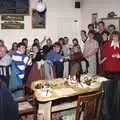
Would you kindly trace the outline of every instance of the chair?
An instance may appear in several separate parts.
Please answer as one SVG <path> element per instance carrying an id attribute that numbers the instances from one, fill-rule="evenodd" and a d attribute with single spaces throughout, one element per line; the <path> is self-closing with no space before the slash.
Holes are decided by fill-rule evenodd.
<path id="1" fill-rule="evenodd" d="M 76 111 L 76 120 L 80 120 L 81 116 L 83 119 L 84 120 L 100 120 L 100 114 L 102 106 L 103 96 L 103 92 L 99 91 L 98 92 L 92 93 L 88 95 L 79 96 L 78 99 Z"/>
<path id="2" fill-rule="evenodd" d="M 37 120 L 37 104 L 33 95 L 33 91 L 29 88 L 25 86 L 18 88 L 12 91 L 12 93 L 16 92 L 17 91 L 24 90 L 25 94 L 25 96 L 16 98 L 15 99 L 18 103 L 19 117 L 21 120 L 23 116 L 27 117 L 25 116 L 32 114 L 34 115 L 34 120 Z"/>

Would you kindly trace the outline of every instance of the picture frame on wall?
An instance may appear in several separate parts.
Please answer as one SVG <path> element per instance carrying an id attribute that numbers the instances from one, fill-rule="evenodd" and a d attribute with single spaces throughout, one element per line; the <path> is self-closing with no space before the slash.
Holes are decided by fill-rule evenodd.
<path id="1" fill-rule="evenodd" d="M 116 29 L 116 30 L 120 31 L 120 17 L 114 17 L 112 18 L 101 18 L 101 19 L 105 24 L 106 29 L 108 29 L 108 26 L 111 24 L 115 25 Z"/>
<path id="2" fill-rule="evenodd" d="M 0 0 L 0 7 L 1 5 L 0 10 L 0 14 L 14 14 L 19 15 L 17 14 L 24 15 L 29 15 L 30 4 L 30 0 Z"/>
<path id="3" fill-rule="evenodd" d="M 34 9 L 32 11 L 32 26 L 33 30 L 35 28 L 46 28 L 46 12 L 41 12 L 41 13 Z"/>
<path id="4" fill-rule="evenodd" d="M 91 19 L 93 26 L 94 24 L 94 28 L 97 29 L 98 16 L 98 13 L 92 13 L 91 18 L 92 16 L 92 21 Z"/>

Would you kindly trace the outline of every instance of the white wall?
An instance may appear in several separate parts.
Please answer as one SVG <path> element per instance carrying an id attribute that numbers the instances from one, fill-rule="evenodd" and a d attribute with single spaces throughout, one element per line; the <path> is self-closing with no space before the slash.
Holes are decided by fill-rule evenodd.
<path id="1" fill-rule="evenodd" d="M 81 19 L 80 9 L 78 9 L 74 8 L 74 0 L 45 0 L 45 2 L 47 5 L 46 25 L 46 28 L 44 29 L 32 29 L 31 24 L 31 10 L 29 16 L 25 16 L 24 18 L 25 18 L 24 22 L 25 24 L 25 28 L 22 30 L 8 30 L 10 29 L 4 30 L 6 29 L 2 30 L 0 28 L 0 38 L 4 40 L 8 48 L 10 48 L 13 41 L 21 41 L 22 38 L 27 37 L 29 40 L 29 44 L 32 44 L 32 42 L 34 38 L 38 38 L 38 39 L 42 40 L 45 35 L 50 36 L 54 41 L 58 39 L 59 35 L 58 34 L 58 22 L 59 18 L 64 18 L 69 17 L 73 19 L 78 20 L 77 29 L 78 33 L 80 29 L 80 17 Z M 34 8 L 37 0 L 30 0 L 31 9 L 32 8 Z"/>
<path id="2" fill-rule="evenodd" d="M 81 20 L 82 28 L 82 29 L 86 29 L 87 31 L 87 26 L 90 22 L 91 24 L 91 14 L 94 13 L 98 13 L 98 17 L 100 18 L 105 17 L 107 17 L 107 14 L 112 11 L 114 11 L 120 18 L 120 0 L 83 0 L 81 8 L 81 14 L 82 22 Z"/>

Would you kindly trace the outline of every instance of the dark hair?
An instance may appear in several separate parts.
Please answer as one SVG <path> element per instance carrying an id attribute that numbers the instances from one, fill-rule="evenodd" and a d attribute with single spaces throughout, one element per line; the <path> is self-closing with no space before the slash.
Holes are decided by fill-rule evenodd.
<path id="1" fill-rule="evenodd" d="M 77 38 L 74 38 L 72 41 L 74 42 L 75 40 L 78 44 L 79 43 Z"/>
<path id="2" fill-rule="evenodd" d="M 110 24 L 108 27 L 108 28 L 113 27 L 115 31 L 116 28 L 114 24 Z"/>
<path id="3" fill-rule="evenodd" d="M 51 38 L 48 38 L 46 41 L 46 42 L 51 41 L 52 41 Z"/>
<path id="4" fill-rule="evenodd" d="M 104 24 L 102 25 L 105 26 L 105 23 L 102 21 L 100 21 L 99 20 L 98 25 L 100 24 Z"/>
<path id="5" fill-rule="evenodd" d="M 86 31 L 85 30 L 81 30 L 81 33 L 82 31 L 85 35 L 86 33 Z"/>
<path id="6" fill-rule="evenodd" d="M 35 41 L 39 41 L 39 39 L 35 38 L 34 41 L 35 43 Z"/>
<path id="7" fill-rule="evenodd" d="M 40 46 L 36 43 L 35 43 L 31 46 L 33 47 L 31 48 L 36 47 L 40 50 Z"/>
<path id="8" fill-rule="evenodd" d="M 120 32 L 118 31 L 113 31 L 112 35 L 111 36 L 112 40 L 113 39 L 113 35 L 118 35 L 120 41 Z"/>
<path id="9" fill-rule="evenodd" d="M 0 39 L 0 41 L 2 44 L 3 45 L 4 45 L 4 41 Z"/>
<path id="10" fill-rule="evenodd" d="M 91 27 L 94 29 L 94 24 L 88 24 L 88 28 Z"/>
<path id="11" fill-rule="evenodd" d="M 68 39 L 69 38 L 65 36 L 64 39 Z"/>
<path id="12" fill-rule="evenodd" d="M 22 42 L 27 41 L 29 40 L 27 38 L 23 38 L 22 41 Z"/>
<path id="13" fill-rule="evenodd" d="M 94 36 L 95 32 L 94 30 L 91 30 L 87 33 L 89 34 L 93 34 Z"/>
<path id="14" fill-rule="evenodd" d="M 106 34 L 108 36 L 109 36 L 109 32 L 107 31 L 103 31 L 101 34 L 101 35 Z"/>
<path id="15" fill-rule="evenodd" d="M 17 42 L 13 42 L 12 46 L 12 50 L 14 50 L 14 46 L 16 43 L 17 47 L 18 47 L 18 46 Z"/>
<path id="16" fill-rule="evenodd" d="M 62 47 L 60 43 L 59 42 L 55 42 L 53 45 L 53 47 L 59 46 L 60 48 L 61 50 L 62 48 Z"/>
<path id="17" fill-rule="evenodd" d="M 113 31 L 112 35 L 120 35 L 119 31 Z"/>
<path id="18" fill-rule="evenodd" d="M 21 43 L 18 43 L 17 47 L 20 48 L 21 46 L 25 46 L 26 48 L 26 46 L 23 42 L 19 42 Z"/>

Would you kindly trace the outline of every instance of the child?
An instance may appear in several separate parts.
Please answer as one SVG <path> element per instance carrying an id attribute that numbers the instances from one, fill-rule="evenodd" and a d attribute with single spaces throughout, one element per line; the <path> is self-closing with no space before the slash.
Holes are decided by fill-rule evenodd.
<path id="1" fill-rule="evenodd" d="M 81 49 L 79 45 L 74 45 L 72 49 L 71 57 L 70 66 L 70 73 L 72 76 L 77 74 L 76 73 L 80 71 L 82 69 L 81 66 L 80 59 L 81 61 L 82 55 Z"/>
<path id="2" fill-rule="evenodd" d="M 31 60 L 27 57 L 29 56 L 25 55 L 25 51 L 26 45 L 23 43 L 19 43 L 18 45 L 18 49 L 15 54 L 12 55 L 12 69 L 10 81 L 10 89 L 15 89 L 24 85 L 25 81 L 24 82 L 25 70 L 27 65 L 31 65 Z M 23 94 L 23 92 L 21 91 L 18 93 L 19 92 L 15 93 L 15 95 L 16 97 L 24 95 Z"/>
<path id="3" fill-rule="evenodd" d="M 61 77 L 63 77 L 63 58 L 60 53 L 61 51 L 61 47 L 60 43 L 56 42 L 53 47 L 53 50 L 50 51 L 47 56 L 49 60 L 51 60 L 55 68 L 56 76 L 56 78 Z"/>

